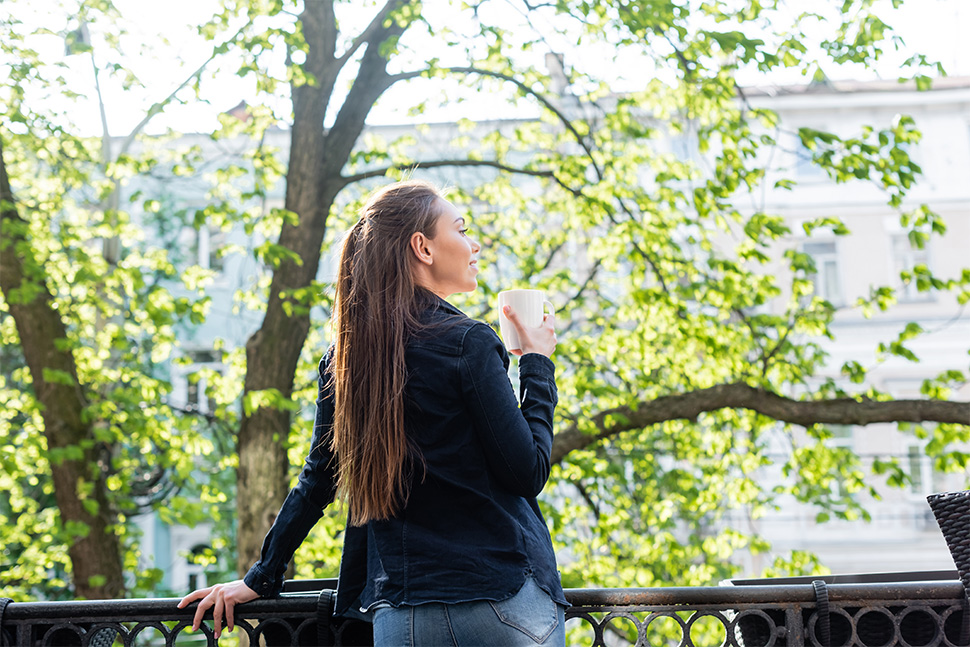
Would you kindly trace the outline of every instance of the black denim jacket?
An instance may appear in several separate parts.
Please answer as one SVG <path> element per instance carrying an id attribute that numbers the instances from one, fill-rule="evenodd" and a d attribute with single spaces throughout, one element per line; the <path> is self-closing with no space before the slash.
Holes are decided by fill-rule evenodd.
<path id="1" fill-rule="evenodd" d="M 501 600 L 512 596 L 530 575 L 560 604 L 565 604 L 550 536 L 535 499 L 546 483 L 550 468 L 553 412 L 558 399 L 553 361 L 537 353 L 519 358 L 520 405 L 508 378 L 509 356 L 495 332 L 488 325 L 470 319 L 445 301 L 438 298 L 422 317 L 431 328 L 407 344 L 406 429 L 423 456 L 424 469 L 418 467 L 405 508 L 392 519 L 347 527 L 338 583 L 337 614 L 386 603 L 396 606 L 435 602 L 451 603 L 481 599 Z M 320 363 L 319 396 L 311 449 L 296 486 L 291 490 L 262 546 L 261 557 L 244 578 L 247 585 L 264 597 L 278 595 L 287 563 L 335 495 L 335 461 L 330 449 L 334 407 L 332 388 L 326 381 L 329 352 Z"/>

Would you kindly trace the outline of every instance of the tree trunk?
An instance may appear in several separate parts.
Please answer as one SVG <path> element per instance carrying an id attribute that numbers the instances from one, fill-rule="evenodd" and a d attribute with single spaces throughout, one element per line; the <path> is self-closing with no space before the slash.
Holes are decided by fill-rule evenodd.
<path id="1" fill-rule="evenodd" d="M 389 0 L 359 40 L 366 45 L 354 83 L 328 133 L 322 128 L 336 79 L 348 57 L 335 58 L 337 27 L 331 0 L 307 1 L 301 20 L 308 53 L 304 67 L 314 82 L 293 87 L 294 118 L 284 207 L 298 216 L 296 223 L 284 222 L 278 244 L 296 253 L 302 262 L 283 261 L 273 274 L 263 326 L 247 341 L 247 371 L 243 393 L 276 388 L 286 399 L 291 396 L 296 366 L 311 323 L 306 305 L 293 300 L 290 314 L 286 305 L 288 291 L 309 286 L 317 274 L 328 217 L 336 195 L 348 182 L 340 175 L 365 123 L 366 117 L 375 101 L 396 80 L 386 72 L 387 61 L 378 46 L 387 39 L 401 34 L 406 27 L 384 18 L 404 0 Z M 241 576 L 258 559 L 261 543 L 288 491 L 289 477 L 286 449 L 291 420 L 288 410 L 261 407 L 242 419 L 237 446 L 239 461 L 237 481 L 238 540 L 238 570 Z"/>
<path id="2" fill-rule="evenodd" d="M 3 159 L 0 141 L 0 229 L 0 288 L 16 325 L 23 353 L 30 372 L 35 396 L 41 405 L 47 449 L 61 524 L 75 535 L 68 550 L 73 570 L 73 579 L 77 596 L 83 598 L 121 598 L 125 591 L 120 541 L 112 526 L 114 522 L 104 480 L 98 465 L 95 442 L 90 424 L 83 420 L 85 401 L 72 351 L 59 348 L 57 342 L 67 338 L 64 324 L 53 305 L 53 299 L 43 273 L 29 244 L 27 222 L 18 214 Z"/>
<path id="3" fill-rule="evenodd" d="M 319 178 L 319 162 L 308 158 L 294 166 L 292 156 L 285 208 L 300 215 L 300 225 L 283 225 L 279 243 L 301 255 L 302 264 L 285 261 L 274 273 L 266 314 L 262 326 L 246 343 L 247 367 L 244 393 L 275 388 L 287 399 L 291 396 L 297 363 L 309 331 L 310 319 L 305 304 L 293 301 L 290 315 L 283 306 L 287 299 L 281 295 L 288 290 L 309 285 L 316 276 L 329 211 L 335 192 L 326 190 Z M 239 570 L 243 574 L 258 557 L 261 543 L 289 489 L 289 468 L 286 451 L 291 421 L 289 410 L 261 407 L 242 419 L 237 446 L 239 461 L 237 485 Z M 309 132 L 301 137 L 302 128 L 294 127 L 293 138 L 303 147 L 321 151 L 322 122 L 316 122 L 316 133 Z"/>
<path id="4" fill-rule="evenodd" d="M 301 18 L 308 47 L 306 67 L 319 82 L 293 88 L 294 123 L 292 130 L 285 202 L 285 208 L 299 216 L 296 224 L 284 223 L 278 243 L 297 253 L 303 262 L 283 261 L 273 274 L 266 313 L 261 328 L 246 342 L 247 368 L 244 393 L 276 388 L 286 399 L 291 396 L 297 363 L 310 326 L 309 314 L 302 303 L 294 303 L 290 315 L 284 307 L 286 290 L 308 286 L 316 276 L 330 207 L 337 192 L 323 180 L 322 169 L 326 148 L 323 124 L 333 84 L 327 71 L 333 63 L 333 39 L 326 26 L 333 24 L 331 3 L 308 3 Z M 291 422 L 289 410 L 261 407 L 242 419 L 237 445 L 239 464 L 237 475 L 238 553 L 238 570 L 241 576 L 258 558 L 262 541 L 289 489 L 289 468 L 286 451 Z"/>

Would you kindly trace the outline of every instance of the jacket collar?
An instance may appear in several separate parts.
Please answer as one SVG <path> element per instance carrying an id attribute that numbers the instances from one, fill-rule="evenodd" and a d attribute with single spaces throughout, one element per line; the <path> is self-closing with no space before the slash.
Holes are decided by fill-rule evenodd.
<path id="1" fill-rule="evenodd" d="M 461 316 L 466 316 L 465 314 L 453 305 L 437 295 L 434 295 L 435 299 L 435 309 L 447 312 L 448 313 Z"/>

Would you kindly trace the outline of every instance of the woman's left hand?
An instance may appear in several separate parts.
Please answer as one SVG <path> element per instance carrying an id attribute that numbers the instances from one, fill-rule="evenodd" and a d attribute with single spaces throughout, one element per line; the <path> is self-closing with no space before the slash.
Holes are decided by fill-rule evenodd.
<path id="1" fill-rule="evenodd" d="M 235 605 L 247 602 L 260 597 L 257 593 L 247 586 L 242 579 L 223 584 L 217 584 L 213 586 L 197 590 L 183 597 L 178 604 L 178 608 L 183 608 L 190 603 L 197 600 L 201 600 L 194 616 L 192 627 L 193 632 L 198 630 L 206 610 L 213 608 L 214 635 L 216 639 L 220 638 L 223 616 L 225 616 L 227 629 L 231 632 L 234 627 L 234 618 L 233 609 Z"/>
<path id="2" fill-rule="evenodd" d="M 514 326 L 520 342 L 520 349 L 509 350 L 512 354 L 520 356 L 529 353 L 537 353 L 549 357 L 554 353 L 557 343 L 557 339 L 555 331 L 555 315 L 546 313 L 540 326 L 536 328 L 527 327 L 523 325 L 517 313 L 507 304 L 503 309 L 503 313 Z"/>

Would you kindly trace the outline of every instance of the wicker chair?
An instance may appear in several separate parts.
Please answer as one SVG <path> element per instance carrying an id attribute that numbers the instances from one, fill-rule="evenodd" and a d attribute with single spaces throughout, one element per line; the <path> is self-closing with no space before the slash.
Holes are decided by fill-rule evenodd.
<path id="1" fill-rule="evenodd" d="M 966 598 L 964 603 L 960 645 L 970 645 L 970 490 L 966 491 L 933 494 L 927 497 L 928 502 L 940 527 L 966 592 Z"/>

